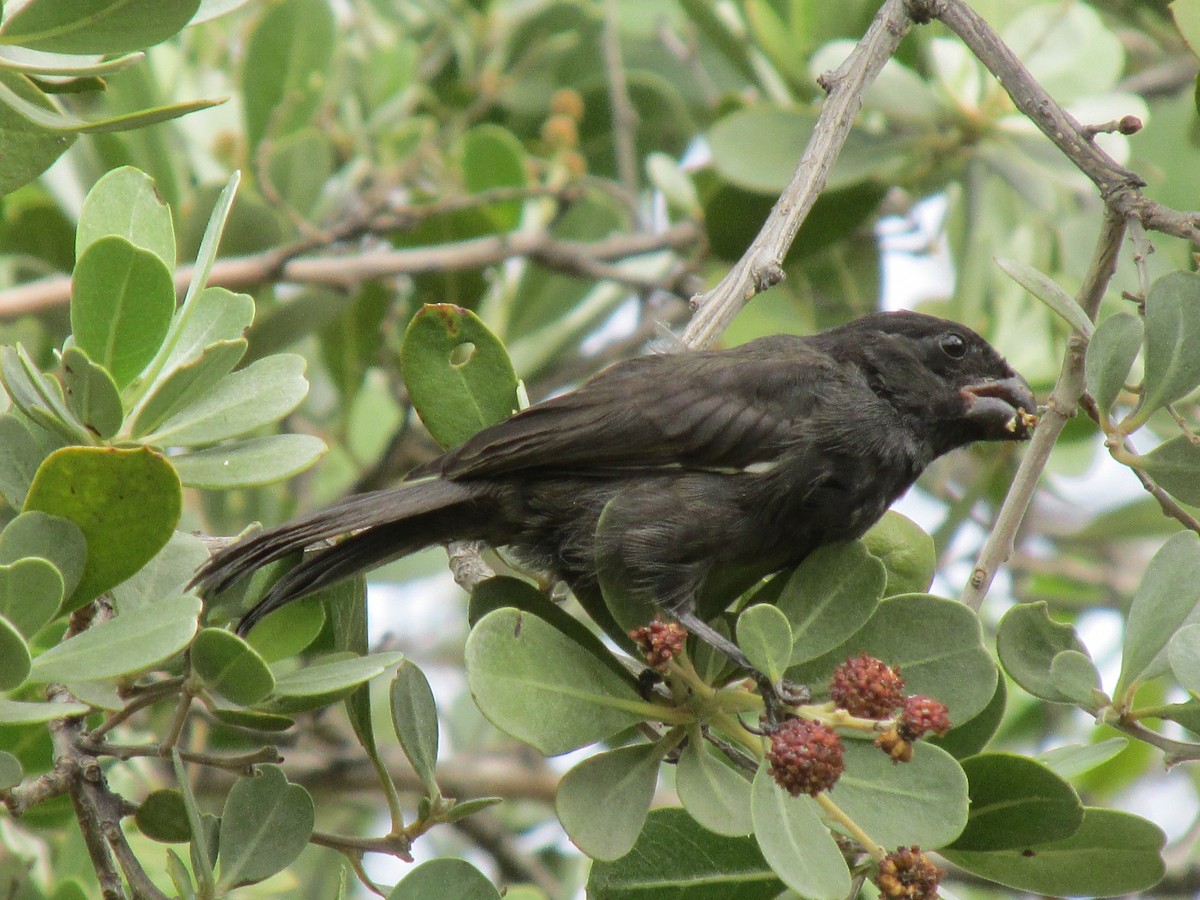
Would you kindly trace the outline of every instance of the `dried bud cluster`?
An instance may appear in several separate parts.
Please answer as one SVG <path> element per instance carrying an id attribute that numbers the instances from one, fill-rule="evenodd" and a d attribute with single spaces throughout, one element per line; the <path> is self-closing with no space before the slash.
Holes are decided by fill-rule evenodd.
<path id="1" fill-rule="evenodd" d="M 927 733 L 932 733 L 940 737 L 947 733 L 951 726 L 947 707 L 938 701 L 923 695 L 915 695 L 905 698 L 899 724 L 900 734 L 910 740 L 915 740 Z"/>
<path id="2" fill-rule="evenodd" d="M 904 704 L 904 681 L 898 670 L 869 655 L 864 654 L 852 659 L 848 659 L 834 671 L 830 685 L 830 696 L 836 706 L 859 718 L 882 719 L 889 717 L 895 709 Z"/>
<path id="3" fill-rule="evenodd" d="M 642 653 L 648 666 L 657 670 L 663 670 L 668 662 L 682 652 L 687 634 L 686 630 L 677 623 L 664 621 L 657 618 L 648 625 L 633 629 L 629 633 L 631 639 L 635 642 Z"/>
<path id="4" fill-rule="evenodd" d="M 908 848 L 900 848 L 889 854 L 881 863 L 875 881 L 881 892 L 882 897 L 892 900 L 932 900 L 938 896 L 938 885 L 945 872 L 933 864 L 916 845 Z"/>
<path id="5" fill-rule="evenodd" d="M 914 695 L 905 699 L 898 722 L 877 738 L 876 745 L 883 750 L 897 763 L 911 761 L 913 753 L 912 743 L 928 732 L 942 737 L 951 727 L 947 708 L 940 702 L 923 695 Z"/>
<path id="6" fill-rule="evenodd" d="M 765 754 L 770 766 L 770 773 L 777 783 L 793 796 L 804 794 L 814 796 L 833 787 L 844 771 L 843 748 L 840 738 L 832 728 L 817 721 L 799 718 L 784 720 L 770 735 L 770 747 Z"/>

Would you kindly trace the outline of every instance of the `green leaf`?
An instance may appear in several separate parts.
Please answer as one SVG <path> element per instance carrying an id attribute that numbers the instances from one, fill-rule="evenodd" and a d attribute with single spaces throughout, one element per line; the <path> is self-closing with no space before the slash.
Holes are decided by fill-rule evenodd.
<path id="1" fill-rule="evenodd" d="M 247 347 L 246 339 L 216 342 L 208 346 L 195 358 L 175 366 L 163 377 L 157 380 L 152 390 L 148 393 L 135 418 L 130 431 L 135 436 L 145 435 L 158 427 L 168 418 L 177 414 L 207 394 L 215 384 L 230 373 L 245 354 Z"/>
<path id="2" fill-rule="evenodd" d="M 15 347 L 7 346 L 0 347 L 0 372 L 12 403 L 36 425 L 60 436 L 70 443 L 91 443 L 92 436 L 68 408 L 58 381 L 41 373 L 23 347 L 19 343 Z"/>
<path id="3" fill-rule="evenodd" d="M 723 762 L 707 746 L 707 742 L 690 740 L 683 748 L 676 769 L 676 788 L 683 806 L 696 821 L 710 831 L 730 837 L 749 835 L 753 830 L 751 811 L 751 783 L 741 773 Z"/>
<path id="4" fill-rule="evenodd" d="M 72 346 L 65 350 L 62 356 L 63 382 L 66 399 L 71 409 L 87 429 L 101 439 L 108 440 L 117 433 L 124 421 L 124 411 L 119 391 L 115 382 L 107 370 L 93 362 L 81 348 Z"/>
<path id="5" fill-rule="evenodd" d="M 472 629 L 465 650 L 468 684 L 477 706 L 496 727 L 552 756 L 604 739 L 654 714 L 654 707 L 642 700 L 629 683 L 550 625 L 535 616 L 512 609 L 501 609 L 488 614 Z"/>
<path id="6" fill-rule="evenodd" d="M 215 261 L 221 240 L 232 210 L 241 178 L 240 171 L 234 170 L 217 197 L 200 243 L 191 279 L 180 310 L 180 335 L 184 334 L 192 316 L 199 315 L 197 308 L 198 298 L 205 289 Z"/>
<path id="7" fill-rule="evenodd" d="M 1163 488 L 1181 501 L 1194 505 L 1200 504 L 1200 446 L 1193 442 L 1189 435 L 1180 435 L 1157 446 L 1149 453 L 1138 458 L 1135 464 Z"/>
<path id="8" fill-rule="evenodd" d="M 1106 704 L 1100 691 L 1100 674 L 1087 653 L 1074 650 L 1064 650 L 1055 655 L 1051 661 L 1050 672 L 1050 679 L 1059 692 L 1073 703 L 1087 709 L 1095 709 Z"/>
<path id="9" fill-rule="evenodd" d="M 526 153 L 520 141 L 511 131 L 494 124 L 485 124 L 474 127 L 463 136 L 460 147 L 460 163 L 466 188 L 472 194 L 500 187 L 524 187 L 527 183 Z M 497 229 L 507 231 L 516 229 L 520 222 L 522 203 L 518 200 L 488 206 L 486 210 L 495 221 Z"/>
<path id="10" fill-rule="evenodd" d="M 249 729 L 253 731 L 274 732 L 286 731 L 295 724 L 295 719 L 288 716 L 238 708 L 228 707 L 214 704 L 210 709 L 214 717 L 221 722 L 232 727 Z"/>
<path id="11" fill-rule="evenodd" d="M 1178 30 L 1193 54 L 1200 55 L 1200 3 L 1195 0 L 1174 0 L 1169 5 L 1170 12 Z"/>
<path id="12" fill-rule="evenodd" d="M 715 168 L 729 183 L 763 194 L 778 194 L 788 183 L 816 125 L 817 115 L 811 112 L 798 112 L 768 103 L 736 110 L 720 119 L 709 129 L 707 136 Z M 865 129 L 855 128 L 850 133 L 828 180 L 827 190 L 837 190 L 877 178 L 890 178 L 900 162 L 895 152 L 905 146 L 904 140 L 872 134 Z M 747 140 L 746 135 L 754 135 L 754 140 Z"/>
<path id="13" fill-rule="evenodd" d="M 1132 599 L 1127 619 L 1121 673 L 1113 696 L 1122 698 L 1135 682 L 1161 673 L 1153 664 L 1172 636 L 1184 623 L 1200 600 L 1200 535 L 1185 530 L 1169 539 L 1152 558 Z"/>
<path id="14" fill-rule="evenodd" d="M 962 760 L 962 765 L 970 784 L 970 812 L 965 830 L 951 846 L 953 850 L 988 851 L 1022 849 L 1068 838 L 1083 824 L 1084 811 L 1079 797 L 1068 782 L 1038 761 L 1014 754 L 988 753 Z"/>
<path id="15" fill-rule="evenodd" d="M 754 839 L 724 837 L 703 829 L 682 808 L 664 808 L 650 813 L 635 846 L 626 856 L 611 862 L 598 861 L 592 865 L 586 893 L 593 900 L 647 900 L 660 897 L 677 897 L 681 900 L 770 900 L 781 893 L 783 885 L 766 863 Z"/>
<path id="16" fill-rule="evenodd" d="M 448 304 L 426 304 L 413 318 L 406 331 L 401 353 L 401 371 L 413 405 L 433 437 L 444 447 L 457 446 L 483 428 L 504 419 L 518 409 L 516 376 L 504 346 L 473 312 Z"/>
<path id="17" fill-rule="evenodd" d="M 1067 745 L 1042 752 L 1036 759 L 1061 778 L 1067 779 L 1079 776 L 1109 761 L 1126 749 L 1130 744 L 1130 739 L 1122 737 L 1116 737 L 1090 744 Z"/>
<path id="18" fill-rule="evenodd" d="M 305 359 L 295 354 L 280 354 L 258 360 L 245 368 L 226 376 L 194 403 L 172 416 L 144 439 L 145 443 L 163 446 L 190 446 L 211 443 L 243 435 L 255 429 L 279 420 L 297 407 L 307 394 L 308 384 L 304 377 Z"/>
<path id="19" fill-rule="evenodd" d="M 102 622 L 48 650 L 33 660 L 31 679 L 40 682 L 61 682 L 99 680 L 126 676 L 150 669 L 171 658 L 188 646 L 197 631 L 197 621 L 202 605 L 200 599 L 187 595 L 178 595 L 162 599 L 152 606 Z"/>
<path id="20" fill-rule="evenodd" d="M 997 678 L 994 696 L 982 711 L 965 722 L 955 723 L 949 733 L 941 737 L 927 736 L 925 741 L 947 751 L 958 760 L 981 752 L 989 743 L 999 729 L 1007 704 L 1006 678 Z"/>
<path id="21" fill-rule="evenodd" d="M 327 369 L 339 392 L 347 414 L 351 403 L 361 387 L 369 367 L 375 363 L 384 338 L 382 326 L 393 299 L 389 291 L 377 282 L 370 282 L 346 305 L 343 313 L 320 332 L 322 354 Z"/>
<path id="22" fill-rule="evenodd" d="M 701 206 L 695 185 L 690 176 L 683 168 L 676 159 L 664 153 L 656 152 L 647 155 L 645 165 L 646 174 L 655 188 L 662 193 L 671 208 L 687 215 L 700 218 Z"/>
<path id="23" fill-rule="evenodd" d="M 869 553 L 884 564 L 886 575 L 883 597 L 889 597 L 905 593 L 919 593 L 927 591 L 931 585 L 938 565 L 934 540 L 912 520 L 893 510 L 889 510 L 860 540 Z"/>
<path id="24" fill-rule="evenodd" d="M 845 771 L 830 793 L 831 799 L 878 843 L 886 847 L 919 845 L 926 850 L 944 846 L 959 836 L 968 820 L 968 782 L 959 763 L 947 752 L 924 742 L 915 744 L 912 762 L 898 765 L 872 743 L 847 739 L 844 743 Z"/>
<path id="25" fill-rule="evenodd" d="M 164 548 L 135 574 L 112 590 L 114 602 L 119 612 L 124 613 L 153 604 L 166 595 L 183 592 L 200 565 L 208 560 L 210 553 L 201 540 L 192 534 L 177 531 L 172 534 Z"/>
<path id="26" fill-rule="evenodd" d="M 993 700 L 997 677 L 996 668 L 983 644 L 981 629 L 976 615 L 959 603 L 927 594 L 905 594 L 883 600 L 867 623 L 843 644 L 821 657 L 789 670 L 786 677 L 800 683 L 819 685 L 827 683 L 835 667 L 850 658 L 866 653 L 900 669 L 908 693 L 928 695 L 949 707 L 951 723 L 956 724 L 970 720 Z"/>
<path id="27" fill-rule="evenodd" d="M 436 703 L 428 682 L 420 668 L 406 659 L 398 668 L 390 689 L 390 703 L 393 725 L 402 749 L 425 788 L 427 795 L 432 797 L 440 795 L 436 781 L 436 767 L 439 734 Z"/>
<path id="28" fill-rule="evenodd" d="M 12 519 L 0 533 L 0 564 L 10 564 L 27 557 L 39 557 L 50 562 L 62 577 L 65 597 L 71 595 L 81 579 L 85 566 L 87 550 L 86 540 L 81 530 L 69 520 L 39 512 L 25 512 Z"/>
<path id="29" fill-rule="evenodd" d="M 385 652 L 365 656 L 323 661 L 277 678 L 275 689 L 271 696 L 259 706 L 266 711 L 280 713 L 292 713 L 327 705 L 345 696 L 359 686 L 399 663 L 404 657 L 400 652 Z"/>
<path id="30" fill-rule="evenodd" d="M 1142 345 L 1144 330 L 1142 319 L 1133 313 L 1118 313 L 1107 318 L 1099 324 L 1088 345 L 1085 364 L 1085 379 L 1087 390 L 1100 410 L 1108 412 L 1124 387 L 1134 361 Z"/>
<path id="31" fill-rule="evenodd" d="M 48 108 L 44 105 L 45 98 L 39 94 L 37 100 L 31 100 L 12 79 L 24 77 L 11 73 L 0 73 L 0 106 L 40 132 L 71 138 L 76 134 L 99 134 L 129 130 L 157 124 L 193 112 L 219 105 L 225 100 L 195 100 L 150 108 L 101 119 L 86 119 L 52 106 Z M 69 139 L 65 146 L 71 145 Z"/>
<path id="32" fill-rule="evenodd" d="M 247 295 L 214 287 L 204 289 L 177 311 L 155 369 L 157 373 L 135 411 L 132 433 L 138 435 L 148 433 L 167 418 L 205 394 L 215 383 L 230 372 L 245 353 L 247 342 L 243 335 L 253 320 L 255 311 L 253 300 Z"/>
<path id="33" fill-rule="evenodd" d="M 171 349 L 162 371 L 169 372 L 183 364 L 195 360 L 215 344 L 236 341 L 244 337 L 246 330 L 254 322 L 255 306 L 253 299 L 247 294 L 234 292 L 222 287 L 206 287 L 191 300 L 187 316 L 183 316 L 181 311 L 174 322 Z"/>
<path id="34" fill-rule="evenodd" d="M 64 595 L 64 580 L 62 574 L 49 562 L 43 558 L 30 557 L 18 560 L 9 565 L 0 565 L 0 614 L 26 638 L 30 638 L 53 618 L 61 603 Z"/>
<path id="35" fill-rule="evenodd" d="M 20 760 L 15 756 L 5 751 L 0 751 L 0 790 L 4 790 L 15 786 L 20 783 L 23 776 L 23 771 Z"/>
<path id="36" fill-rule="evenodd" d="M 573 843 L 592 859 L 617 860 L 632 850 L 645 821 L 656 786 L 663 750 L 658 744 L 635 744 L 589 757 L 566 773 L 559 784 L 556 805 L 559 820 Z"/>
<path id="37" fill-rule="evenodd" d="M 5 21 L 0 33 L 0 42 L 52 53 L 109 55 L 139 50 L 161 42 L 180 31 L 197 11 L 201 0 L 32 0 Z"/>
<path id="38" fill-rule="evenodd" d="M 191 661 L 193 669 L 210 689 L 236 704 L 250 705 L 266 697 L 275 686 L 275 679 L 266 664 L 254 649 L 237 635 L 220 628 L 205 628 L 196 636 L 191 649 Z"/>
<path id="39" fill-rule="evenodd" d="M 7 161 L 0 173 L 0 195 L 7 195 L 35 179 L 74 143 L 76 135 L 50 131 L 32 121 L 7 101 L 14 96 L 24 106 L 32 106 L 44 111 L 57 112 L 58 107 L 26 76 L 18 72 L 0 71 L 0 128 L 0 157 Z"/>
<path id="40" fill-rule="evenodd" d="M 192 833 L 183 796 L 179 791 L 171 789 L 159 789 L 150 793 L 137 809 L 134 818 L 139 830 L 150 839 L 165 843 L 178 843 L 190 841 Z"/>
<path id="41" fill-rule="evenodd" d="M 112 375 L 119 388 L 124 388 L 151 362 L 167 334 L 175 307 L 175 292 L 171 270 L 154 253 L 140 248 L 120 236 L 104 236 L 92 242 L 77 261 L 72 280 L 71 325 L 77 346 Z"/>
<path id="42" fill-rule="evenodd" d="M 0 691 L 6 691 L 18 688 L 25 682 L 31 672 L 31 656 L 30 651 L 19 630 L 3 616 L 0 614 Z"/>
<path id="43" fill-rule="evenodd" d="M 417 866 L 398 883 L 388 895 L 387 900 L 426 900 L 433 897 L 452 897 L 456 900 L 499 900 L 501 894 L 482 873 L 464 860 L 451 858 L 441 858 L 428 861 Z"/>
<path id="44" fill-rule="evenodd" d="M 293 862 L 307 844 L 314 827 L 314 806 L 311 796 L 303 787 L 288 782 L 282 769 L 274 765 L 256 766 L 256 777 L 238 779 L 227 795 L 220 821 L 220 849 L 221 873 L 217 891 L 222 893 L 237 885 L 261 881 L 281 871 Z"/>
<path id="45" fill-rule="evenodd" d="M 327 592 L 321 591 L 273 612 L 257 623 L 247 636 L 248 643 L 269 663 L 294 656 L 304 650 L 318 637 L 326 622 L 325 607 L 321 599 Z"/>
<path id="46" fill-rule="evenodd" d="M 777 607 L 767 604 L 756 604 L 745 609 L 737 619 L 736 632 L 738 645 L 745 653 L 751 664 L 759 671 L 768 675 L 773 683 L 779 681 L 791 658 L 793 639 L 791 628 L 787 616 Z"/>
<path id="47" fill-rule="evenodd" d="M 1160 854 L 1166 838 L 1157 826 L 1129 813 L 1086 807 L 1082 825 L 1068 838 L 1036 847 L 993 852 L 981 851 L 945 850 L 941 853 L 951 862 L 974 874 L 1021 891 L 1054 896 L 1088 895 L 1098 897 L 1119 896 L 1149 889 L 1164 877 L 1165 868 Z"/>
<path id="48" fill-rule="evenodd" d="M 26 494 L 38 467 L 44 457 L 43 451 L 28 429 L 12 414 L 0 415 L 0 493 L 12 508 L 20 509 L 24 502 Z"/>
<path id="49" fill-rule="evenodd" d="M 331 63 L 336 34 L 334 17 L 328 3 L 323 0 L 285 0 L 268 9 L 258 22 L 247 43 L 242 78 L 247 136 L 251 152 L 267 134 L 276 139 L 311 123 L 322 96 Z"/>
<path id="50" fill-rule="evenodd" d="M 997 634 L 997 655 L 1006 672 L 1025 690 L 1037 697 L 1059 703 L 1070 703 L 1074 700 L 1063 692 L 1052 678 L 1051 669 L 1054 658 L 1064 651 L 1086 652 L 1073 627 L 1050 619 L 1046 602 L 1019 604 L 1013 607 L 1002 617 Z"/>
<path id="51" fill-rule="evenodd" d="M 316 127 L 306 127 L 271 142 L 267 156 L 267 175 L 274 190 L 286 205 L 302 217 L 309 218 L 317 208 L 323 191 L 333 172 L 336 160 L 335 149 L 330 136 Z"/>
<path id="52" fill-rule="evenodd" d="M 290 478 L 310 468 L 324 455 L 328 448 L 320 438 L 304 434 L 280 434 L 232 441 L 208 448 L 190 451 L 170 458 L 183 484 L 192 487 L 214 490 L 262 486 Z"/>
<path id="53" fill-rule="evenodd" d="M 1200 694 L 1200 624 L 1191 624 L 1183 627 L 1172 636 L 1168 644 L 1168 657 L 1172 671 L 1181 686 L 1194 695 Z"/>
<path id="54" fill-rule="evenodd" d="M 88 707 L 82 703 L 64 702 L 21 702 L 0 698 L 0 723 L 7 725 L 27 725 L 43 723 L 66 717 L 83 715 L 89 711 Z M 0 661 L 6 659 L 5 655 L 0 655 Z M 5 663 L 0 662 L 0 669 Z"/>
<path id="55" fill-rule="evenodd" d="M 1145 301 L 1145 337 L 1143 390 L 1139 406 L 1119 425 L 1124 431 L 1131 432 L 1144 423 L 1153 412 L 1185 396 L 1200 384 L 1200 356 L 1193 351 L 1200 341 L 1200 275 L 1181 271 L 1169 274 L 1155 281 L 1151 286 Z"/>
<path id="56" fill-rule="evenodd" d="M 850 894 L 850 876 L 845 860 L 828 829 L 821 821 L 816 800 L 806 795 L 792 797 L 775 783 L 764 762 L 755 776 L 752 788 L 752 813 L 756 839 L 765 859 L 785 885 L 805 897 L 814 900 L 840 900 Z"/>
<path id="57" fill-rule="evenodd" d="M 1076 331 L 1086 338 L 1091 337 L 1095 327 L 1075 300 L 1055 282 L 1049 277 L 1032 266 L 1018 260 L 997 258 L 996 263 L 1006 274 L 1063 319 Z"/>
<path id="58" fill-rule="evenodd" d="M 558 630 L 569 639 L 593 655 L 620 677 L 634 685 L 634 678 L 595 633 L 581 621 L 573 616 L 531 584 L 512 576 L 494 576 L 476 585 L 472 591 L 468 611 L 469 622 L 472 626 L 493 610 L 509 607 L 533 614 Z"/>
<path id="59" fill-rule="evenodd" d="M 155 254 L 171 272 L 176 266 L 175 234 L 170 208 L 158 193 L 153 179 L 138 169 L 127 166 L 109 171 L 97 181 L 85 197 L 80 213 L 75 245 L 76 258 L 81 257 L 91 243 L 105 236 L 115 235 L 123 237 L 136 246 Z"/>
<path id="60" fill-rule="evenodd" d="M 133 575 L 160 551 L 170 538 L 181 514 L 181 488 L 173 469 L 163 457 L 149 449 L 123 450 L 110 448 L 66 447 L 51 454 L 40 468 L 26 500 L 24 511 L 40 511 L 72 521 L 82 532 L 87 543 L 87 556 L 81 581 L 64 605 L 64 612 L 78 608 Z"/>
<path id="61" fill-rule="evenodd" d="M 777 577 L 787 577 L 776 605 L 791 621 L 794 643 L 790 664 L 797 665 L 825 654 L 849 638 L 876 613 L 886 582 L 886 571 L 883 563 L 873 557 L 859 541 L 820 547 L 793 571 Z"/>

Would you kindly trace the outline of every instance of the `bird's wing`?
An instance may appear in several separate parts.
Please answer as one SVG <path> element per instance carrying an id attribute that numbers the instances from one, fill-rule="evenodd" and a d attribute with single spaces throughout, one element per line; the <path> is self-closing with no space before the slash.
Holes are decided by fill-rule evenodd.
<path id="1" fill-rule="evenodd" d="M 451 479 L 492 477 L 536 470 L 577 474 L 679 467 L 698 469 L 735 468 L 768 464 L 799 437 L 805 419 L 821 404 L 838 373 L 832 361 L 799 338 L 779 336 L 726 351 L 645 357 L 612 366 L 570 393 L 545 401 L 483 431 L 435 464 L 437 471 Z"/>

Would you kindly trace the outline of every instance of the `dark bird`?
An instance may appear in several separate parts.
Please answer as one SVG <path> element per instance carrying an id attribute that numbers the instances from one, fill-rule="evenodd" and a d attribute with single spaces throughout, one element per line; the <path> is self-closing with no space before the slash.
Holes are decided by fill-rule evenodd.
<path id="1" fill-rule="evenodd" d="M 219 590 L 268 563 L 335 538 L 337 543 L 314 550 L 275 584 L 239 624 L 242 634 L 269 612 L 320 588 L 430 545 L 470 539 L 505 548 L 522 563 L 565 580 L 588 612 L 612 635 L 622 634 L 601 596 L 600 583 L 617 585 L 652 609 L 662 610 L 727 651 L 733 646 L 703 622 L 733 598 L 729 585 L 747 586 L 768 573 L 797 564 L 821 545 L 857 538 L 868 530 L 936 457 L 975 441 L 1027 439 L 1037 406 L 1027 382 L 978 334 L 954 322 L 910 312 L 873 314 L 811 336 L 771 335 L 732 349 L 649 356 L 613 364 L 572 392 L 538 403 L 489 428 L 412 473 L 396 488 L 351 497 L 331 507 L 253 536 L 216 553 L 195 578 L 205 590 Z"/>

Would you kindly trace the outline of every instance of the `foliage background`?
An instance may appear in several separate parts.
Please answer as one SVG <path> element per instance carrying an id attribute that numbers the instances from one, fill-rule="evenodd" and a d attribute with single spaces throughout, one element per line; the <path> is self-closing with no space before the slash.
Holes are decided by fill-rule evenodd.
<path id="1" fill-rule="evenodd" d="M 0 222 L 0 344 L 22 343 L 40 369 L 50 369 L 71 325 L 67 304 L 84 193 L 108 171 L 131 164 L 148 173 L 171 210 L 178 260 L 194 259 L 220 190 L 234 169 L 244 173 L 209 283 L 252 294 L 257 311 L 242 366 L 284 351 L 304 356 L 309 392 L 280 427 L 321 437 L 330 448 L 318 465 L 290 482 L 234 491 L 187 492 L 179 529 L 230 536 L 254 519 L 271 524 L 351 492 L 383 486 L 437 450 L 409 402 L 399 353 L 407 324 L 423 303 L 452 303 L 474 311 L 506 347 L 529 398 L 541 398 L 685 325 L 690 296 L 715 284 L 750 244 L 801 155 L 824 95 L 815 76 L 836 67 L 876 14 L 877 3 L 805 0 L 540 2 L 254 1 L 192 4 L 177 24 L 120 42 L 132 18 L 92 29 L 100 44 L 76 48 L 22 38 L 18 4 L 7 4 L 0 37 L 50 52 L 112 55 L 148 46 L 146 56 L 114 72 L 40 76 L 59 121 L 23 132 L 5 107 L 6 158 L 16 158 Z M 1069 352 L 1069 326 L 994 263 L 998 257 L 1042 271 L 1072 295 L 1085 283 L 1104 209 L 1094 185 L 1027 120 L 957 38 L 938 23 L 913 29 L 874 86 L 825 189 L 782 264 L 786 279 L 755 299 L 723 334 L 725 345 L 776 331 L 806 332 L 844 321 L 906 292 L 883 276 L 912 277 L 882 250 L 889 244 L 941 268 L 918 307 L 976 327 L 1047 397 Z M 501 884 L 534 884 L 551 896 L 568 896 L 587 880 L 587 862 L 562 838 L 550 806 L 561 769 L 494 730 L 472 706 L 461 677 L 466 595 L 448 582 L 440 550 L 390 565 L 373 575 L 374 649 L 400 650 L 432 675 L 444 735 L 437 777 L 447 797 L 504 796 L 509 802 L 432 831 L 414 847 L 419 855 L 466 854 Z M 1097 133 L 1096 141 L 1145 180 L 1144 196 L 1175 210 L 1196 209 L 1200 164 L 1196 143 L 1194 3 L 979 1 L 971 4 L 1020 56 L 1041 85 L 1086 125 L 1137 116 L 1134 134 Z M 1056 619 L 1075 623 L 1111 691 L 1119 675 L 1124 616 L 1153 551 L 1182 526 L 1108 454 L 1094 418 L 1081 414 L 1067 422 L 1018 537 L 1015 557 L 981 609 L 987 647 L 1011 603 L 1045 601 Z M 1137 810 L 1168 831 L 1165 894 L 1195 890 L 1194 839 L 1200 814 L 1189 750 L 1164 748 L 1185 763 L 1164 773 L 1162 743 L 1135 739 L 1072 782 L 1090 804 Z M 1008 487 L 1019 455 L 988 446 L 939 461 L 906 507 L 932 535 L 939 565 L 935 591 L 957 597 Z M 338 710 L 307 719 L 284 770 L 315 795 L 320 829 L 372 834 L 383 806 L 373 771 Z M 86 896 L 95 884 L 77 835 L 61 811 L 38 830 L 35 815 L 1 823 L 3 872 L 33 898 L 78 879 Z M 1045 703 L 1010 682 L 1007 709 L 989 748 L 1027 753 L 1117 736 L 1074 705 Z M 1188 241 L 1132 227 L 1097 318 L 1130 311 L 1158 276 L 1193 265 Z M 342 875 L 326 849 L 309 846 L 288 870 L 254 891 L 333 896 Z M 110 773 L 123 792 L 138 798 L 169 776 L 144 759 Z M 421 787 L 382 728 L 378 739 L 411 808 Z M 1169 678 L 1142 686 L 1140 707 L 1185 703 L 1188 695 Z M 1142 453 L 1180 432 L 1163 413 L 1134 437 Z M 194 791 L 218 805 L 230 783 L 218 773 L 195 777 Z M 137 723 L 141 739 L 167 733 L 170 705 Z M 134 845 L 157 881 L 162 849 L 134 835 Z M 385 883 L 403 874 L 372 857 L 367 869 Z M 1176 499 L 1197 499 L 1191 461 Z M 1193 398 L 1174 405 L 1183 422 L 1197 422 Z M 1166 722 L 1155 733 L 1189 741 L 1183 726 Z M 96 126 L 132 115 L 133 131 Z M 966 878 L 963 893 L 991 890 Z"/>

